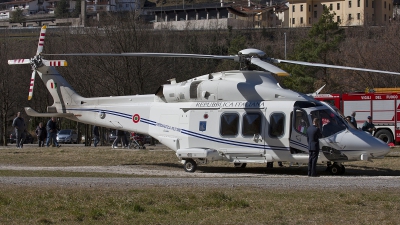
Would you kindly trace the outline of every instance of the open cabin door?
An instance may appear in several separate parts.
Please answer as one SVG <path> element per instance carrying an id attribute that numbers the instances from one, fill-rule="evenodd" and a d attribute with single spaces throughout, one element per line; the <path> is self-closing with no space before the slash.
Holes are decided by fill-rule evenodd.
<path id="1" fill-rule="evenodd" d="M 310 125 L 307 112 L 304 110 L 300 108 L 296 107 L 295 106 L 291 116 L 291 125 L 290 140 L 290 144 L 291 152 L 293 153 L 308 152 L 307 131 L 307 130 Z"/>

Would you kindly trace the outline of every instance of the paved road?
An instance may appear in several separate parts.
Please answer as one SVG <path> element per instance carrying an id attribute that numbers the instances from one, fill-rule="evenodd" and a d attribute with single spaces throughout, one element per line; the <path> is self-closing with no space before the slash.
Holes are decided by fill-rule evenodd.
<path id="1" fill-rule="evenodd" d="M 29 171 L 40 170 L 54 171 L 110 173 L 136 175 L 141 177 L 127 178 L 107 178 L 85 177 L 0 177 L 0 185 L 33 186 L 79 187 L 146 187 L 160 186 L 167 187 L 188 187 L 192 186 L 203 187 L 231 187 L 248 186 L 261 188 L 296 189 L 324 188 L 329 189 L 385 189 L 400 188 L 400 178 L 397 171 L 387 171 L 363 170 L 360 175 L 356 174 L 343 176 L 337 176 L 325 175 L 315 178 L 311 178 L 304 176 L 305 172 L 301 171 L 293 175 L 284 174 L 288 171 L 294 172 L 288 168 L 279 169 L 273 173 L 283 171 L 279 174 L 264 173 L 256 169 L 248 169 L 238 172 L 232 172 L 232 168 L 204 168 L 194 173 L 185 173 L 183 169 L 175 170 L 166 170 L 162 168 L 148 168 L 138 165 L 102 166 L 49 167 L 39 167 L 0 165 L 0 170 L 25 170 Z"/>
<path id="2" fill-rule="evenodd" d="M 315 178 L 311 178 L 303 176 L 281 176 L 267 175 L 258 177 L 246 178 L 241 177 L 221 178 L 169 178 L 85 178 L 81 177 L 77 178 L 57 177 L 0 177 L 0 185 L 33 186 L 44 186 L 75 187 L 119 187 L 119 188 L 164 186 L 171 187 L 188 187 L 192 186 L 201 187 L 233 187 L 248 186 L 260 188 L 297 189 L 309 189 L 313 188 L 322 189 L 364 189 L 400 189 L 400 177 L 340 177 L 324 176 Z"/>

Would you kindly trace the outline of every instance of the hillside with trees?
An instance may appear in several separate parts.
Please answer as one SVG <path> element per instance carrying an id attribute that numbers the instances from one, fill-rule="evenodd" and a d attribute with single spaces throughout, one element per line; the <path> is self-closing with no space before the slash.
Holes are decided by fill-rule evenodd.
<path id="1" fill-rule="evenodd" d="M 236 54 L 239 50 L 252 47 L 262 50 L 271 58 L 285 59 L 285 45 L 288 59 L 400 72 L 400 44 L 399 39 L 400 27 L 397 23 L 384 27 L 360 27 L 338 28 L 330 20 L 329 15 L 313 28 L 243 30 L 177 31 L 167 30 L 157 31 L 147 29 L 147 26 L 131 18 L 110 17 L 101 25 L 102 29 L 68 28 L 47 29 L 44 53 L 110 53 L 133 52 L 172 52 L 194 54 L 212 54 L 221 55 Z M 45 59 L 66 59 L 69 67 L 57 68 L 59 71 L 81 96 L 88 97 L 146 94 L 154 94 L 160 85 L 167 83 L 169 79 L 174 78 L 179 82 L 201 75 L 224 70 L 239 69 L 239 64 L 232 62 L 207 59 L 119 57 L 86 57 L 70 56 L 62 58 L 49 56 Z M 3 29 L 0 39 L 0 60 L 4 63 L 0 64 L 0 100 L 1 110 L 0 114 L 3 140 L 9 135 L 11 122 L 17 112 L 28 106 L 40 112 L 45 112 L 48 105 L 52 105 L 53 101 L 42 81 L 37 77 L 32 101 L 27 101 L 31 71 L 29 65 L 10 66 L 5 63 L 8 59 L 31 58 L 35 53 L 37 48 L 39 29 L 31 30 L 35 35 L 13 37 L 12 30 Z M 292 73 L 291 77 L 278 78 L 285 87 L 304 92 L 313 92 L 326 83 L 323 93 L 361 91 L 373 87 L 400 87 L 399 76 L 356 71 L 332 69 L 321 69 L 283 65 L 278 65 Z M 31 118 L 30 129 L 36 126 L 44 118 Z"/>

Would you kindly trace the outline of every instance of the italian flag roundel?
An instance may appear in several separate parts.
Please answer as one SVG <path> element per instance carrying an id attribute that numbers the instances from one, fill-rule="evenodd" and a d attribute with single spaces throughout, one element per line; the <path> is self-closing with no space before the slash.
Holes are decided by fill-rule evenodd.
<path id="1" fill-rule="evenodd" d="M 58 88 L 57 87 L 57 83 L 53 82 L 52 81 L 50 85 L 52 89 Z"/>
<path id="2" fill-rule="evenodd" d="M 134 114 L 132 117 L 132 121 L 135 123 L 138 123 L 140 120 L 140 116 L 138 114 Z"/>

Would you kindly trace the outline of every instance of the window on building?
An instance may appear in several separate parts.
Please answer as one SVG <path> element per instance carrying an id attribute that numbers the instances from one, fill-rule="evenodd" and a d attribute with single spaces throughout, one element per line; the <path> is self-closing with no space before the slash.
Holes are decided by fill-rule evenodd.
<path id="1" fill-rule="evenodd" d="M 348 7 L 351 8 L 352 4 L 352 2 L 350 0 L 349 3 Z"/>
<path id="2" fill-rule="evenodd" d="M 348 20 L 352 20 L 352 14 L 349 14 L 348 16 Z"/>
<path id="3" fill-rule="evenodd" d="M 374 2 L 373 0 L 371 4 L 372 6 L 370 7 L 374 8 Z"/>
<path id="4" fill-rule="evenodd" d="M 341 22 L 340 17 L 341 16 L 337 16 L 337 22 L 340 23 Z"/>
<path id="5" fill-rule="evenodd" d="M 242 135 L 245 137 L 253 137 L 255 133 L 256 134 L 261 134 L 262 118 L 261 114 L 259 113 L 245 113 L 247 114 L 243 115 L 242 129 Z"/>
<path id="6" fill-rule="evenodd" d="M 365 7 L 368 8 L 368 1 L 370 0 L 366 0 L 365 3 Z"/>
<path id="7" fill-rule="evenodd" d="M 295 24 L 295 18 L 292 18 L 292 24 Z"/>
<path id="8" fill-rule="evenodd" d="M 384 7 L 386 10 L 386 0 L 384 3 Z"/>
<path id="9" fill-rule="evenodd" d="M 360 1 L 362 0 L 358 0 L 357 3 L 357 7 L 360 7 L 361 2 Z"/>
<path id="10" fill-rule="evenodd" d="M 270 115 L 269 132 L 269 136 L 273 138 L 278 138 L 282 136 L 283 136 L 285 129 L 284 130 L 285 122 L 285 117 L 283 113 L 274 113 Z"/>
<path id="11" fill-rule="evenodd" d="M 357 20 L 358 20 L 362 19 L 359 17 L 361 17 L 360 13 L 357 13 Z"/>
<path id="12" fill-rule="evenodd" d="M 389 2 L 388 6 L 389 10 L 391 10 L 391 6 Z"/>
<path id="13" fill-rule="evenodd" d="M 300 24 L 303 24 L 303 17 L 301 17 L 300 20 Z"/>
<path id="14" fill-rule="evenodd" d="M 303 12 L 303 5 L 300 5 L 300 11 Z"/>
<path id="15" fill-rule="evenodd" d="M 330 4 L 330 5 L 329 9 L 332 10 L 333 10 L 333 4 Z"/>
<path id="16" fill-rule="evenodd" d="M 292 8 L 292 12 L 295 12 L 295 5 L 293 5 Z"/>
<path id="17" fill-rule="evenodd" d="M 311 17 L 309 17 L 309 24 L 311 24 Z"/>
<path id="18" fill-rule="evenodd" d="M 386 14 L 384 14 L 384 21 L 386 21 Z"/>
<path id="19" fill-rule="evenodd" d="M 309 5 L 309 12 L 311 12 L 311 5 Z"/>
<path id="20" fill-rule="evenodd" d="M 238 134 L 239 124 L 239 115 L 236 113 L 225 113 L 221 115 L 220 128 L 220 132 L 221 136 L 235 136 Z"/>
<path id="21" fill-rule="evenodd" d="M 317 11 L 314 11 L 314 18 L 317 18 Z"/>
<path id="22" fill-rule="evenodd" d="M 337 3 L 337 10 L 340 10 L 340 3 Z"/>

